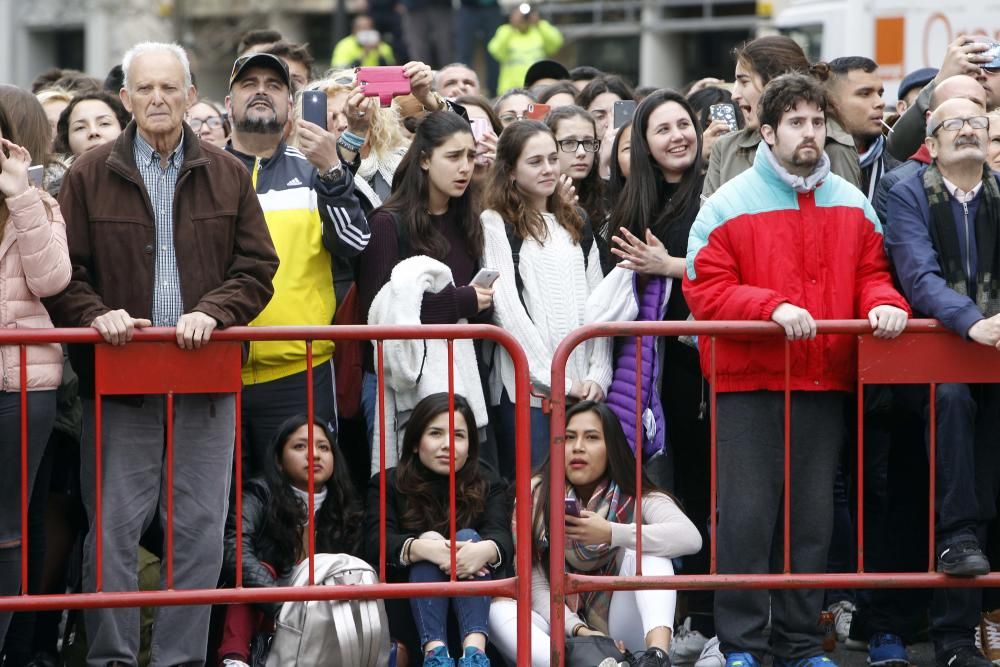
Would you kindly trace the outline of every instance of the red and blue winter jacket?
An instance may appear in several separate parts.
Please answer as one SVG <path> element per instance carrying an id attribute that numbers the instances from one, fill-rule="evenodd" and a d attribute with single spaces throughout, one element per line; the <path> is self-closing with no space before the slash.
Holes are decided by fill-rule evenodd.
<path id="1" fill-rule="evenodd" d="M 783 181 L 767 158 L 760 154 L 760 147 L 752 168 L 723 185 L 702 207 L 690 233 L 683 290 L 694 317 L 699 320 L 769 320 L 776 307 L 785 302 L 805 309 L 817 320 L 867 318 L 869 310 L 879 305 L 892 305 L 910 311 L 908 304 L 893 286 L 883 245 L 881 223 L 863 193 L 832 172 L 812 192 L 798 193 Z M 716 390 L 723 392 L 766 390 L 784 390 L 784 337 L 718 338 L 716 344 Z M 848 391 L 856 388 L 856 339 L 848 335 L 821 335 L 812 340 L 791 343 L 791 390 Z M 706 338 L 699 340 L 703 373 L 709 378 L 712 351 Z"/>

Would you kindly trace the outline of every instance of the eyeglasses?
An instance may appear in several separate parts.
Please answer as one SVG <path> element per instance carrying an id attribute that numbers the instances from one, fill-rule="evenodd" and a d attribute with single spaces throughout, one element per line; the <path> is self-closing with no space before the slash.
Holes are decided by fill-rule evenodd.
<path id="1" fill-rule="evenodd" d="M 586 140 L 567 139 L 556 142 L 560 150 L 567 153 L 575 153 L 581 146 L 586 153 L 593 153 L 599 151 L 601 144 L 599 140 L 588 139 Z"/>
<path id="2" fill-rule="evenodd" d="M 966 123 L 974 130 L 979 130 L 988 129 L 989 125 L 989 118 L 986 116 L 972 116 L 974 117 L 963 118 L 959 117 L 946 119 L 940 122 L 931 132 L 932 136 L 937 134 L 942 128 L 948 131 L 955 132 L 960 131 Z"/>
<path id="3" fill-rule="evenodd" d="M 218 116 L 213 116 L 204 120 L 198 119 L 189 119 L 188 124 L 195 133 L 200 132 L 203 126 L 206 126 L 210 129 L 218 129 L 223 127 L 224 119 Z"/>
<path id="4" fill-rule="evenodd" d="M 511 123 L 520 120 L 524 120 L 524 113 L 519 114 L 512 112 L 507 112 L 500 115 L 499 120 L 503 123 Z"/>

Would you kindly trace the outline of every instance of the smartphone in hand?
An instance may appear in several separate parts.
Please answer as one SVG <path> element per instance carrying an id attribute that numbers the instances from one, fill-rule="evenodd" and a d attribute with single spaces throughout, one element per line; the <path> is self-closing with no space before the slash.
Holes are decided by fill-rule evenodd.
<path id="1" fill-rule="evenodd" d="M 620 100 L 613 103 L 613 129 L 619 129 L 633 119 L 637 104 L 634 100 Z"/>
<path id="2" fill-rule="evenodd" d="M 405 76 L 404 67 L 400 66 L 380 66 L 376 67 L 359 67 L 356 72 L 356 80 L 366 97 L 378 97 L 381 107 L 388 107 L 394 97 L 404 96 L 411 93 L 411 86 L 409 78 Z"/>
<path id="3" fill-rule="evenodd" d="M 43 188 L 44 170 L 44 166 L 39 165 L 28 167 L 27 174 L 30 185 L 39 188 Z"/>
<path id="4" fill-rule="evenodd" d="M 735 112 L 735 108 L 733 104 L 725 103 L 721 104 L 714 104 L 709 107 L 709 115 L 711 120 L 719 120 L 725 122 L 729 127 L 731 133 L 738 130 Z"/>
<path id="5" fill-rule="evenodd" d="M 305 91 L 302 93 L 301 106 L 302 119 L 309 122 L 317 125 L 327 131 L 327 97 L 325 92 L 321 91 Z"/>
<path id="6" fill-rule="evenodd" d="M 580 507 L 577 499 L 573 498 L 565 498 L 565 515 L 572 516 L 578 518 L 580 517 Z"/>
<path id="7" fill-rule="evenodd" d="M 547 104 L 535 103 L 530 103 L 524 115 L 525 119 L 530 119 L 544 121 L 551 110 L 551 106 Z"/>
<path id="8" fill-rule="evenodd" d="M 488 268 L 481 268 L 475 275 L 469 285 L 485 288 L 490 288 L 500 275 L 499 271 Z"/>

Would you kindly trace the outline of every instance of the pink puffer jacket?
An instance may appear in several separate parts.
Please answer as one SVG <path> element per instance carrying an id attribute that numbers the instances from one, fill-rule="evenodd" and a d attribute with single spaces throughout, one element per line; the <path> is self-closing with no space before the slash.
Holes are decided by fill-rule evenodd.
<path id="1" fill-rule="evenodd" d="M 65 224 L 58 205 L 49 195 L 35 188 L 30 188 L 26 193 L 5 200 L 10 214 L 0 239 L 0 322 L 5 329 L 29 329 L 50 328 L 54 326 L 40 298 L 58 294 L 68 285 L 71 275 L 71 265 L 67 247 Z M 29 345 L 27 352 L 29 390 L 56 389 L 62 378 L 63 354 L 59 344 Z M 0 346 L 0 364 L 2 368 L 2 391 L 20 391 L 20 355 L 18 346 Z"/>

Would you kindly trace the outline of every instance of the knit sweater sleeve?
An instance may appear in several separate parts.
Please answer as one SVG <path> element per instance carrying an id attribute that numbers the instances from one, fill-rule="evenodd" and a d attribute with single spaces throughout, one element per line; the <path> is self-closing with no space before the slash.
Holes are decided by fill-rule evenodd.
<path id="1" fill-rule="evenodd" d="M 602 392 L 606 394 L 612 380 L 613 371 L 612 352 L 613 339 L 606 337 L 602 337 L 589 340 L 590 363 L 586 379 L 594 382 L 601 387 Z M 604 278 L 600 263 L 598 247 L 596 243 L 591 246 L 587 264 L 587 280 L 589 288 L 589 293 L 593 293 Z"/>
<path id="2" fill-rule="evenodd" d="M 395 222 L 391 214 L 381 211 L 374 214 L 370 219 L 371 237 L 368 244 L 359 257 L 359 264 L 357 286 L 360 311 L 366 322 L 374 298 L 390 278 L 392 270 L 400 260 Z"/>
<path id="3" fill-rule="evenodd" d="M 530 380 L 536 389 L 548 392 L 550 387 L 552 357 L 541 335 L 522 304 L 516 286 L 512 253 L 502 218 L 494 211 L 488 210 L 481 215 L 485 234 L 484 265 L 497 269 L 501 275 L 494 284 L 494 322 L 511 333 L 522 346 L 528 359 Z M 572 381 L 567 377 L 567 391 Z"/>
<path id="4" fill-rule="evenodd" d="M 644 554 L 673 558 L 696 553 L 702 548 L 702 540 L 698 529 L 676 504 L 665 494 L 654 492 L 642 498 L 642 517 L 643 521 L 642 544 Z M 612 538 L 611 543 L 614 547 L 636 548 L 636 523 L 611 523 Z"/>

